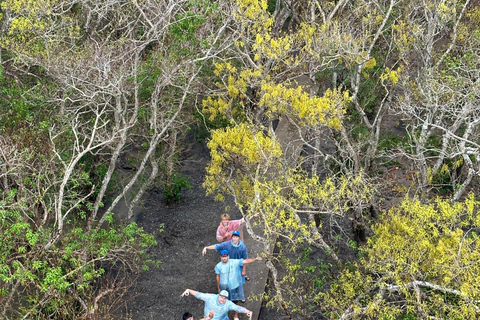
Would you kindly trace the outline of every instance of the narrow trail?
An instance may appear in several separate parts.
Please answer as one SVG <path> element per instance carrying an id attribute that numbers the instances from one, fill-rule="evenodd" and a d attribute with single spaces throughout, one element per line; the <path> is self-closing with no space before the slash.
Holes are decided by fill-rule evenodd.
<path id="1" fill-rule="evenodd" d="M 209 293 L 216 293 L 216 284 L 214 267 L 220 260 L 219 255 L 213 251 L 208 251 L 206 256 L 202 256 L 201 251 L 203 247 L 217 243 L 215 236 L 216 229 L 219 223 L 220 214 L 226 212 L 234 219 L 242 218 L 231 201 L 227 200 L 223 203 L 214 201 L 213 196 L 205 196 L 205 191 L 202 185 L 205 174 L 205 167 L 209 159 L 209 153 L 205 144 L 193 142 L 181 160 L 182 168 L 182 174 L 188 178 L 191 184 L 191 189 L 182 191 L 181 202 L 169 205 L 165 205 L 160 190 L 153 190 L 146 194 L 143 208 L 138 209 L 134 218 L 137 223 L 149 232 L 156 232 L 157 247 L 152 248 L 150 253 L 152 258 L 162 261 L 160 268 L 153 268 L 140 274 L 135 288 L 130 291 L 129 296 L 122 309 L 122 314 L 128 314 L 132 320 L 167 319 L 181 319 L 184 312 L 191 312 L 196 320 L 203 316 L 203 302 L 192 297 L 181 297 L 181 293 L 187 288 Z M 252 290 L 265 290 L 265 281 L 254 289 L 255 276 L 253 267 L 249 273 L 252 279 L 244 285 L 247 300 Z M 254 319 L 258 317 L 260 302 L 257 302 L 257 309 Z M 163 223 L 165 231 L 157 233 Z M 253 253 L 249 247 L 249 255 L 251 258 Z M 246 315 L 241 315 L 240 319 L 247 319 Z M 224 211 L 228 205 L 230 210 Z M 247 301 L 245 307 L 250 308 Z"/>
<path id="2" fill-rule="evenodd" d="M 202 256 L 201 251 L 203 247 L 217 243 L 215 233 L 221 214 L 227 212 L 234 220 L 242 217 L 232 201 L 228 199 L 224 203 L 214 201 L 213 196 L 206 196 L 202 185 L 205 175 L 205 168 L 210 158 L 208 149 L 204 143 L 198 143 L 192 138 L 181 158 L 182 174 L 190 181 L 191 189 L 181 191 L 181 202 L 168 205 L 163 201 L 161 190 L 152 190 L 145 194 L 143 207 L 136 209 L 134 220 L 148 232 L 155 233 L 158 245 L 151 250 L 151 257 L 162 261 L 160 268 L 153 268 L 140 274 L 135 288 L 131 290 L 121 312 L 132 320 L 167 319 L 181 319 L 184 312 L 191 312 L 196 320 L 203 316 L 203 302 L 192 297 L 181 297 L 181 293 L 187 288 L 209 293 L 216 293 L 214 266 L 221 260 L 216 252 L 208 251 L 206 256 Z M 254 311 L 254 320 L 272 319 L 281 320 L 288 319 L 283 312 L 263 306 L 260 301 L 253 301 L 249 296 L 254 292 L 259 295 L 265 288 L 267 272 L 264 265 L 250 265 L 248 273 L 252 280 L 244 285 L 247 302 L 244 306 Z M 385 173 L 386 189 L 401 186 L 405 187 L 411 183 L 405 176 L 404 168 L 396 169 Z M 291 134 L 288 124 L 277 127 L 278 133 L 287 144 L 282 147 L 295 155 L 296 144 L 295 139 L 287 139 Z M 254 257 L 261 248 L 244 231 L 246 244 L 249 250 L 249 257 Z M 394 191 L 390 191 L 390 196 L 384 206 L 390 206 L 398 197 Z M 157 233 L 163 224 L 164 232 Z M 240 320 L 248 319 L 245 315 L 241 315 Z"/>

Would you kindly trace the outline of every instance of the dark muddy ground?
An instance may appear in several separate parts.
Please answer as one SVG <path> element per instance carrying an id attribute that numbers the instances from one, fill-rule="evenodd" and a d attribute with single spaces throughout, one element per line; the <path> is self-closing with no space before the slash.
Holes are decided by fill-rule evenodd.
<path id="1" fill-rule="evenodd" d="M 138 210 L 134 220 L 148 232 L 154 232 L 164 225 L 164 231 L 156 235 L 158 245 L 150 251 L 152 258 L 163 261 L 159 268 L 153 268 L 140 274 L 136 288 L 130 294 L 122 309 L 123 315 L 128 314 L 132 320 L 167 319 L 181 319 L 184 312 L 191 312 L 196 320 L 201 318 L 203 313 L 203 302 L 192 297 L 181 297 L 181 293 L 187 288 L 193 289 L 202 292 L 216 292 L 215 274 L 213 270 L 215 265 L 219 260 L 217 255 L 212 253 L 202 256 L 201 251 L 204 246 L 216 243 L 215 233 L 219 222 L 219 215 L 225 212 L 225 208 L 228 204 L 231 208 L 227 213 L 234 219 L 241 218 L 240 214 L 231 202 L 222 203 L 214 201 L 212 196 L 205 196 L 205 191 L 202 186 L 205 170 L 209 157 L 208 149 L 204 144 L 192 142 L 189 149 L 181 160 L 183 175 L 187 177 L 191 184 L 191 189 L 182 191 L 182 197 L 179 203 L 168 205 L 164 203 L 160 189 L 151 191 L 145 196 L 146 200 L 142 209 Z M 282 312 L 278 313 L 274 310 L 268 310 L 264 308 L 260 319 L 282 319 Z M 244 286 L 247 297 L 249 292 L 248 283 Z"/>
<path id="2" fill-rule="evenodd" d="M 202 184 L 204 180 L 205 168 L 209 160 L 209 153 L 205 144 L 197 142 L 192 138 L 181 159 L 182 173 L 191 182 L 191 189 L 182 191 L 181 202 L 168 205 L 163 201 L 161 190 L 152 190 L 146 194 L 144 206 L 136 212 L 135 221 L 148 232 L 155 232 L 163 225 L 165 230 L 156 236 L 158 244 L 151 252 L 152 258 L 163 261 L 159 268 L 153 268 L 140 274 L 136 288 L 131 291 L 122 308 L 123 315 L 128 314 L 131 320 L 168 319 L 181 319 L 184 312 L 191 312 L 197 320 L 202 317 L 203 309 L 203 302 L 192 297 L 181 297 L 181 293 L 187 288 L 205 292 L 216 292 L 214 266 L 219 261 L 218 256 L 212 253 L 202 256 L 201 251 L 204 246 L 216 243 L 215 234 L 220 214 L 227 212 L 234 220 L 242 217 L 230 200 L 223 203 L 214 201 L 212 196 L 206 196 Z M 407 177 L 406 167 L 385 167 L 383 190 L 379 190 L 385 199 L 377 205 L 381 212 L 398 201 L 399 194 L 395 194 L 395 187 L 411 185 Z M 283 311 L 262 307 L 258 316 L 259 320 L 273 319 L 280 320 L 288 319 Z M 248 281 L 244 287 L 247 298 L 250 293 Z M 339 252 L 343 257 L 351 255 L 351 252 Z M 346 242 L 351 235 L 345 235 L 342 241 Z M 390 134 L 399 135 L 404 130 L 400 127 L 400 133 L 394 132 Z M 327 234 L 332 234 L 332 230 L 322 230 Z M 391 127 L 397 128 L 399 124 L 392 123 Z M 229 211 L 225 211 L 226 206 L 230 207 Z"/>

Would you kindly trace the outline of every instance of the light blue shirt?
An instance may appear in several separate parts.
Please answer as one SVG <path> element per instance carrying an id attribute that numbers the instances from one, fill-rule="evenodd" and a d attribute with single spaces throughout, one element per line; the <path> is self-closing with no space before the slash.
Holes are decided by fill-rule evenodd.
<path id="1" fill-rule="evenodd" d="M 210 311 L 214 310 L 215 314 L 212 320 L 229 320 L 228 315 L 228 311 L 235 311 L 239 313 L 246 313 L 247 309 L 243 307 L 236 305 L 232 301 L 228 300 L 223 304 L 219 304 L 218 300 L 219 294 L 213 294 L 197 292 L 195 298 L 205 301 L 204 308 L 204 317 L 207 317 Z"/>
<path id="2" fill-rule="evenodd" d="M 215 267 L 215 273 L 220 275 L 220 285 L 227 285 L 230 290 L 237 288 L 241 283 L 243 285 L 241 272 L 243 267 L 243 259 L 228 259 L 227 263 L 219 262 Z"/>

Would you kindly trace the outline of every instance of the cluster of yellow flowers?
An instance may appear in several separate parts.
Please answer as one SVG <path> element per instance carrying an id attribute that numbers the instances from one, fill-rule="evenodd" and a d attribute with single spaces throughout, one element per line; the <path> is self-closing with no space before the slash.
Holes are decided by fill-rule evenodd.
<path id="1" fill-rule="evenodd" d="M 249 176 L 246 172 L 254 171 L 257 165 L 271 161 L 271 159 L 280 157 L 282 153 L 280 145 L 276 140 L 260 131 L 255 132 L 251 125 L 242 123 L 235 126 L 213 131 L 211 139 L 208 144 L 212 158 L 210 163 L 206 170 L 207 174 L 204 185 L 208 193 L 219 191 L 220 196 L 226 185 L 227 179 L 234 188 L 239 188 L 243 194 L 252 192 L 252 182 L 244 180 Z M 232 180 L 232 174 L 237 178 Z M 245 177 L 241 176 L 245 173 Z"/>
<path id="2" fill-rule="evenodd" d="M 380 78 L 382 81 L 383 82 L 387 80 L 391 82 L 394 86 L 399 81 L 399 77 L 402 70 L 402 68 L 400 67 L 396 69 L 398 70 L 391 70 L 391 69 L 387 67 L 384 72 L 380 77 Z"/>
<path id="3" fill-rule="evenodd" d="M 259 103 L 260 106 L 264 106 L 267 110 L 267 114 L 280 113 L 291 114 L 300 120 L 303 125 L 317 126 L 318 125 L 326 125 L 336 129 L 340 129 L 342 117 L 344 113 L 344 108 L 351 99 L 347 91 L 342 91 L 338 89 L 331 90 L 327 90 L 323 97 L 311 96 L 300 86 L 292 88 L 288 88 L 282 84 L 275 84 L 271 82 L 264 82 L 261 87 L 263 95 Z"/>

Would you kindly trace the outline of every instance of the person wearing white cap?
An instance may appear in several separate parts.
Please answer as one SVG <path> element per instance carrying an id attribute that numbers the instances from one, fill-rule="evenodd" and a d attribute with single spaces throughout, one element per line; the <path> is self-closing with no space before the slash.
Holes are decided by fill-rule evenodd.
<path id="1" fill-rule="evenodd" d="M 181 296 L 187 296 L 191 294 L 196 298 L 205 301 L 204 310 L 204 317 L 207 317 L 212 310 L 214 311 L 214 315 L 212 320 L 229 320 L 228 315 L 228 311 L 234 311 L 240 313 L 245 313 L 251 320 L 253 312 L 243 307 L 237 305 L 228 299 L 229 294 L 226 290 L 222 290 L 219 294 L 202 293 L 191 289 L 186 289 Z"/>

